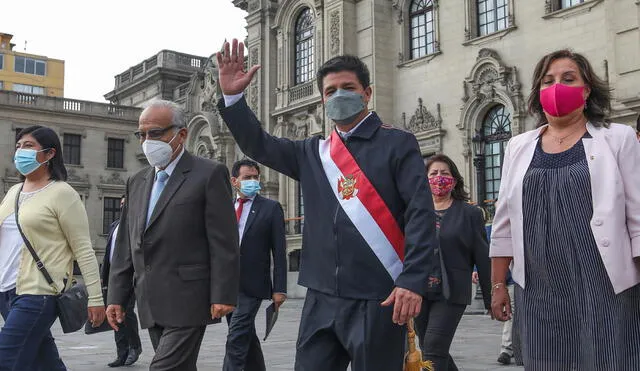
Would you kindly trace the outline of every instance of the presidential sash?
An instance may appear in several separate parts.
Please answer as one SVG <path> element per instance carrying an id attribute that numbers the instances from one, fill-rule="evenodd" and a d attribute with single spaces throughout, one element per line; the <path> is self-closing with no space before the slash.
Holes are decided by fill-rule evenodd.
<path id="1" fill-rule="evenodd" d="M 404 235 L 388 207 L 359 166 L 335 130 L 327 140 L 321 140 L 319 146 L 319 153 L 324 171 L 335 196 L 342 208 L 394 281 L 402 271 L 404 256 Z"/>

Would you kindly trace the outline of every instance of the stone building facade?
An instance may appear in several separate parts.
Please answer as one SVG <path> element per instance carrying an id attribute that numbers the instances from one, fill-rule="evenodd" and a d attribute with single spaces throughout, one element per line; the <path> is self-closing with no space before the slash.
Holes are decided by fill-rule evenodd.
<path id="1" fill-rule="evenodd" d="M 490 215 L 498 192 L 502 159 L 506 143 L 510 137 L 534 128 L 535 124 L 527 113 L 527 102 L 534 66 L 543 55 L 558 49 L 570 48 L 587 56 L 598 74 L 610 83 L 615 97 L 611 119 L 623 123 L 635 122 L 640 106 L 640 1 L 632 0 L 339 0 L 232 0 L 236 6 L 247 11 L 248 63 L 263 65 L 247 92 L 249 103 L 270 133 L 294 139 L 330 132 L 332 126 L 324 113 L 320 93 L 316 87 L 315 72 L 322 63 L 334 56 L 347 53 L 354 54 L 363 59 L 370 69 L 374 94 L 369 108 L 375 110 L 386 122 L 415 133 L 425 158 L 436 153 L 446 153 L 457 163 L 475 200 L 485 205 Z M 296 182 L 281 175 L 269 172 L 267 179 L 271 196 L 277 197 L 283 205 L 288 219 L 304 215 L 303 203 Z M 297 256 L 295 244 L 290 244 L 290 264 Z M 298 221 L 293 221 L 291 232 L 299 232 Z"/>
<path id="2" fill-rule="evenodd" d="M 640 108 L 640 1 L 633 0 L 299 0 L 230 0 L 247 13 L 247 65 L 263 65 L 246 93 L 249 104 L 261 120 L 265 129 L 273 135 L 296 139 L 330 132 L 332 125 L 325 114 L 315 78 L 318 67 L 333 56 L 349 53 L 362 58 L 370 69 L 374 94 L 369 106 L 387 122 L 415 134 L 425 159 L 436 153 L 446 153 L 457 163 L 475 202 L 483 203 L 490 217 L 498 191 L 505 145 L 510 137 L 534 128 L 534 121 L 528 116 L 526 106 L 534 66 L 544 54 L 563 48 L 570 48 L 587 56 L 600 76 L 608 81 L 614 90 L 614 110 L 611 117 L 614 121 L 630 124 L 635 121 Z M 188 149 L 201 156 L 216 159 L 230 166 L 236 160 L 244 157 L 215 110 L 215 102 L 221 97 L 216 83 L 217 71 L 212 58 L 208 58 L 182 87 L 174 91 L 173 99 L 183 104 L 190 114 Z M 264 168 L 264 195 L 282 202 L 287 220 L 290 279 L 290 292 L 295 296 L 304 293 L 295 284 L 304 214 L 303 199 L 296 181 Z"/>
<path id="3" fill-rule="evenodd" d="M 134 136 L 140 109 L 133 107 L 128 107 L 55 97 L 51 97 L 4 91 L 0 91 L 0 174 L 2 181 L 2 196 L 12 186 L 20 181 L 18 173 L 15 169 L 13 162 L 16 135 L 19 131 L 31 125 L 43 125 L 54 129 L 59 135 L 63 149 L 63 154 L 68 172 L 68 183 L 77 191 L 84 202 L 88 215 L 92 242 L 99 259 L 103 255 L 109 226 L 120 214 L 119 206 L 121 197 L 125 192 L 125 183 L 128 178 L 147 164 L 146 159 L 137 140 Z"/>

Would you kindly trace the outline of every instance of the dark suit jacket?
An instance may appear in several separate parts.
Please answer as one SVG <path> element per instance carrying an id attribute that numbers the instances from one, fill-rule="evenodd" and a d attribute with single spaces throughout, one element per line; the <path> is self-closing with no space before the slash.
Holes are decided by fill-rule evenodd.
<path id="1" fill-rule="evenodd" d="M 103 298 L 106 306 L 107 302 L 107 297 L 109 278 L 111 263 L 109 258 L 111 251 L 111 247 L 114 236 L 115 227 L 119 224 L 119 220 L 113 222 L 110 226 L 106 244 L 105 252 L 100 273 L 101 282 Z"/>
<path id="2" fill-rule="evenodd" d="M 155 176 L 155 169 L 148 167 L 127 180 L 126 201 L 123 211 L 109 279 L 108 303 L 125 306 L 134 287 L 138 305 L 141 327 L 148 328 L 157 325 L 165 327 L 196 327 L 211 323 L 210 304 L 236 305 L 239 279 L 239 255 L 237 226 L 228 172 L 224 165 L 194 156 L 185 151 L 168 181 L 158 201 L 146 228 L 146 218 L 150 195 Z"/>
<path id="3" fill-rule="evenodd" d="M 471 303 L 471 290 L 472 286 L 471 277 L 475 265 L 478 271 L 480 284 L 482 289 L 485 308 L 489 309 L 491 301 L 490 276 L 490 266 L 489 249 L 483 215 L 480 209 L 463 201 L 455 200 L 442 219 L 439 236 L 443 260 L 447 275 L 445 284 L 450 287 L 450 296 L 447 300 L 453 303 L 467 305 Z"/>
<path id="4" fill-rule="evenodd" d="M 244 228 L 242 240 L 240 245 L 241 255 L 241 268 L 240 291 L 249 296 L 265 299 L 270 299 L 273 292 L 286 293 L 287 285 L 286 245 L 284 215 L 281 205 L 276 201 L 257 195 L 251 204 L 251 209 Z M 271 254 L 273 258 L 273 282 L 270 275 L 271 269 Z"/>
<path id="5" fill-rule="evenodd" d="M 333 189 L 338 186 L 338 182 L 328 180 L 319 155 L 320 136 L 297 141 L 274 137 L 263 130 L 260 123 L 243 98 L 232 106 L 225 107 L 223 98 L 219 100 L 218 110 L 242 151 L 253 159 L 300 182 L 305 199 L 305 223 L 299 279 L 300 285 L 331 295 L 350 299 L 385 300 L 396 285 L 420 294 L 426 294 L 430 271 L 439 273 L 440 263 L 433 258 L 438 244 L 435 231 L 435 217 L 430 189 L 425 175 L 424 164 L 415 135 L 383 124 L 374 112 L 345 140 L 345 145 L 386 205 L 405 236 L 403 268 L 395 282 L 339 203 Z"/>
<path id="6" fill-rule="evenodd" d="M 109 257 L 111 252 L 111 247 L 113 240 L 113 236 L 115 229 L 118 225 L 120 221 L 118 220 L 112 223 L 110 227 L 109 233 L 107 238 L 106 247 L 101 270 L 101 277 L 103 292 L 106 292 L 106 288 L 108 287 L 109 276 L 111 264 Z"/>

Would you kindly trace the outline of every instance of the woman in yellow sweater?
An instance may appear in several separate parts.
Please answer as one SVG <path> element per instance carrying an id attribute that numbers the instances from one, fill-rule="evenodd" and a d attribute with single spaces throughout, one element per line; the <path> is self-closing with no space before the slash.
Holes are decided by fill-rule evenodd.
<path id="1" fill-rule="evenodd" d="M 11 187 L 0 205 L 0 311 L 5 322 L 0 334 L 0 370 L 44 370 L 59 371 L 66 370 L 49 329 L 57 318 L 56 293 L 39 270 L 25 245 L 17 227 L 15 215 L 15 203 L 18 196 L 20 226 L 57 286 L 61 288 L 70 283 L 74 259 L 78 261 L 89 295 L 89 320 L 95 326 L 100 325 L 105 318 L 105 309 L 102 301 L 97 259 L 92 248 L 86 211 L 78 194 L 65 182 L 67 174 L 62 157 L 62 149 L 57 134 L 47 127 L 33 126 L 21 131 L 18 135 L 14 160 L 17 170 L 23 175 L 24 183 Z"/>

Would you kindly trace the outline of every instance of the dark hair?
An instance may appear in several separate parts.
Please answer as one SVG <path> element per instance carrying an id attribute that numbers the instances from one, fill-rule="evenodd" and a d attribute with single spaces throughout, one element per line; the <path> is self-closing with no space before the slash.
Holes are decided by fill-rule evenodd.
<path id="1" fill-rule="evenodd" d="M 565 49 L 553 52 L 543 57 L 538 63 L 535 68 L 532 81 L 532 86 L 528 101 L 528 110 L 530 114 L 536 118 L 538 127 L 547 123 L 542 106 L 540 102 L 540 86 L 546 73 L 553 62 L 557 60 L 566 58 L 570 59 L 576 63 L 582 78 L 591 91 L 586 101 L 584 113 L 588 120 L 596 127 L 602 126 L 609 127 L 609 122 L 606 118 L 611 110 L 611 92 L 608 83 L 597 76 L 594 71 L 589 61 L 582 55 Z"/>
<path id="2" fill-rule="evenodd" d="M 455 200 L 465 201 L 469 200 L 469 196 L 465 189 L 464 184 L 464 180 L 459 171 L 455 163 L 447 156 L 443 154 L 439 154 L 429 157 L 425 166 L 427 174 L 429 169 L 434 163 L 439 162 L 445 163 L 449 168 L 453 177 L 456 182 L 456 184 L 451 194 Z"/>
<path id="3" fill-rule="evenodd" d="M 258 163 L 252 160 L 247 159 L 243 159 L 238 161 L 233 164 L 231 177 L 238 178 L 240 169 L 242 166 L 246 166 L 255 168 L 258 172 L 259 175 L 260 173 L 260 168 Z"/>
<path id="4" fill-rule="evenodd" d="M 640 115 L 639 115 L 636 122 L 636 131 L 639 132 L 640 132 Z"/>
<path id="5" fill-rule="evenodd" d="M 31 135 L 41 146 L 43 150 L 55 149 L 55 156 L 49 160 L 47 165 L 49 169 L 51 180 L 56 180 L 67 181 L 67 171 L 64 165 L 62 147 L 59 138 L 55 131 L 47 127 L 38 125 L 34 125 L 21 130 L 17 136 L 16 142 L 26 135 Z M 24 180 L 24 176 L 20 178 Z"/>
<path id="6" fill-rule="evenodd" d="M 357 57 L 352 55 L 343 55 L 332 58 L 323 64 L 318 71 L 316 77 L 319 91 L 322 95 L 323 89 L 323 80 L 328 74 L 346 71 L 350 71 L 355 73 L 360 83 L 365 89 L 370 86 L 370 76 L 369 69 L 363 61 Z"/>

